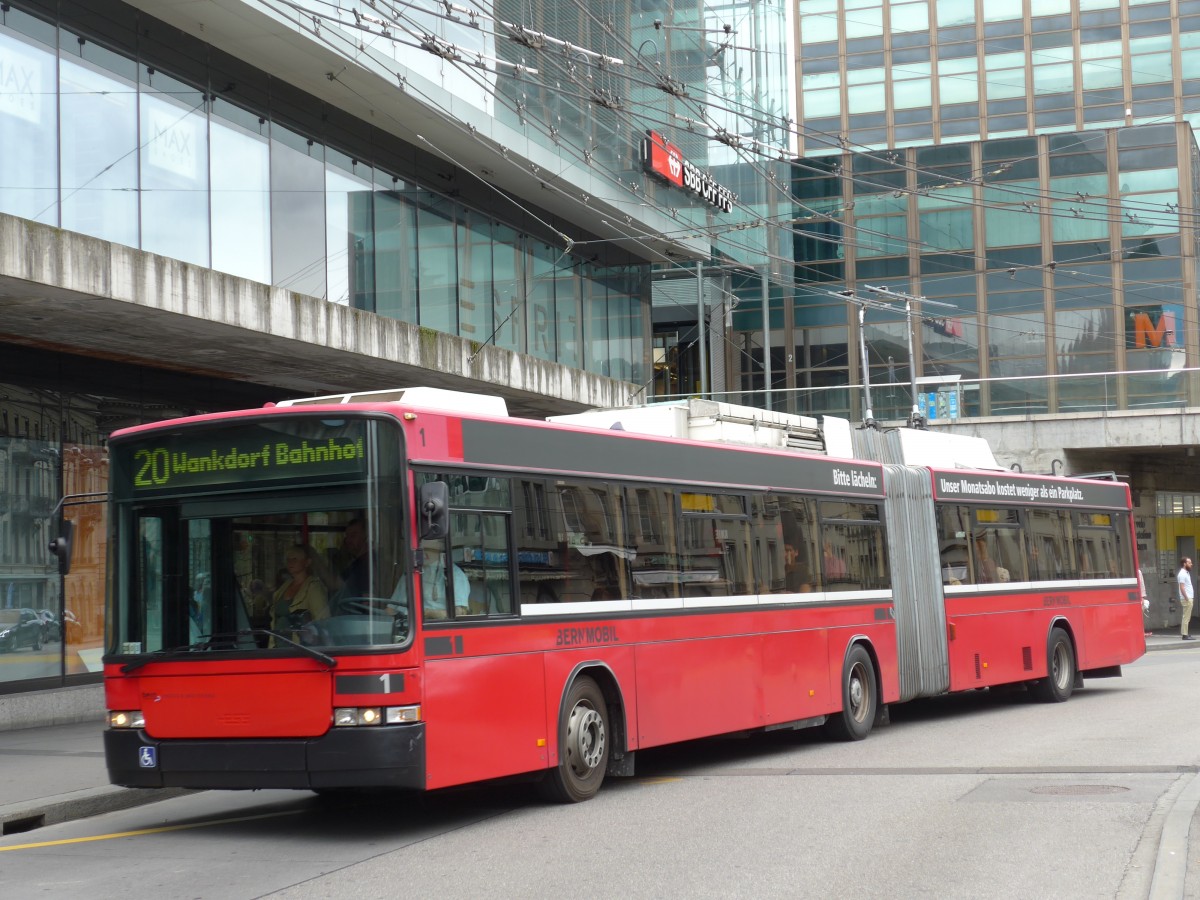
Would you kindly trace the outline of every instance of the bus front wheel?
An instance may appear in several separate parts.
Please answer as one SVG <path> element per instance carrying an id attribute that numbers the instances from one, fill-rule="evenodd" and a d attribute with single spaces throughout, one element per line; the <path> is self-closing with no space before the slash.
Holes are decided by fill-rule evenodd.
<path id="1" fill-rule="evenodd" d="M 597 683 L 591 677 L 581 676 L 573 684 L 566 698 L 559 727 L 558 742 L 558 765 L 548 771 L 539 786 L 542 794 L 547 799 L 562 803 L 579 802 L 592 798 L 599 789 L 605 777 L 610 749 L 607 709 L 603 695 Z"/>
<path id="2" fill-rule="evenodd" d="M 827 733 L 836 740 L 853 741 L 865 739 L 871 731 L 876 714 L 877 690 L 875 672 L 869 653 L 860 645 L 855 645 L 847 655 L 842 680 L 842 711 L 830 718 L 826 725 Z"/>
<path id="3" fill-rule="evenodd" d="M 1034 698 L 1043 702 L 1064 702 L 1072 695 L 1075 679 L 1075 661 L 1072 644 L 1068 635 L 1062 628 L 1054 627 L 1050 631 L 1047 641 L 1047 677 L 1031 684 L 1029 690 Z"/>

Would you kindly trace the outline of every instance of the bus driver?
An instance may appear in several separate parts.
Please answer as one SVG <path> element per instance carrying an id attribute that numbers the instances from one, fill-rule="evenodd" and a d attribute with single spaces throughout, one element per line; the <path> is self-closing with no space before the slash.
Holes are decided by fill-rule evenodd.
<path id="1" fill-rule="evenodd" d="M 422 577 L 422 607 L 425 620 L 446 620 L 449 616 L 445 593 L 445 553 L 440 543 L 427 544 L 422 548 L 423 562 L 420 570 Z M 456 564 L 452 564 L 454 606 L 457 615 L 468 615 L 468 605 L 471 586 L 466 573 Z M 407 599 L 407 581 L 402 577 L 392 595 L 393 606 L 405 606 Z"/>

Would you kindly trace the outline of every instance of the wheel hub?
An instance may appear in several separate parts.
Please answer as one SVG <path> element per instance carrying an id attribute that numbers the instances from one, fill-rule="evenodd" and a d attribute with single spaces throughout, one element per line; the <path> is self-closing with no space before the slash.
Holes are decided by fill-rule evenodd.
<path id="1" fill-rule="evenodd" d="M 605 746 L 604 722 L 596 709 L 580 705 L 573 710 L 568 723 L 567 736 L 567 756 L 572 769 L 581 774 L 594 769 L 602 759 Z"/>

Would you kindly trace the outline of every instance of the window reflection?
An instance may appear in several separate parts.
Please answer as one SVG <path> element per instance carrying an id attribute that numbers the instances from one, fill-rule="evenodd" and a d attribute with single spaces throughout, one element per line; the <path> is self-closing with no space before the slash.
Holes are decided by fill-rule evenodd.
<path id="1" fill-rule="evenodd" d="M 555 248 L 541 243 L 531 246 L 531 265 L 529 291 L 528 351 L 531 355 L 547 359 L 554 359 L 556 350 L 554 281 L 555 259 L 559 254 Z"/>
<path id="2" fill-rule="evenodd" d="M 63 59 L 60 68 L 62 175 L 62 226 L 66 229 L 128 246 L 138 246 L 137 137 L 137 93 L 133 83 L 97 70 L 87 63 Z"/>
<path id="3" fill-rule="evenodd" d="M 208 171 L 207 116 L 202 93 L 158 74 L 154 79 L 155 86 L 143 85 L 140 106 L 142 248 L 148 251 L 204 266 L 209 265 Z"/>
<path id="4" fill-rule="evenodd" d="M 325 259 L 324 198 L 325 176 L 321 147 L 275 126 L 271 143 L 270 184 L 272 231 L 272 265 L 275 284 L 292 291 L 317 297 L 326 296 Z M 293 145 L 305 147 L 302 152 Z"/>
<path id="5" fill-rule="evenodd" d="M 374 282 L 368 275 L 373 257 L 372 219 L 369 199 L 371 195 L 370 168 L 330 150 L 325 182 L 325 205 L 327 289 L 326 297 L 330 302 L 364 308 L 361 292 Z"/>
<path id="6" fill-rule="evenodd" d="M 0 211 L 47 224 L 57 224 L 57 165 L 55 73 L 54 58 L 51 53 L 0 30 L 0 73 L 5 73 L 4 86 L 0 93 L 0 159 L 4 159 L 4 175 L 0 182 Z"/>
<path id="7" fill-rule="evenodd" d="M 416 303 L 417 254 L 416 231 L 416 207 L 404 201 L 399 192 L 398 180 L 384 176 L 373 196 L 375 259 L 374 275 L 375 279 L 374 310 L 377 314 L 412 322 L 417 322 Z"/>
<path id="8" fill-rule="evenodd" d="M 440 199 L 431 199 L 428 205 L 419 206 L 417 214 L 419 319 L 421 326 L 455 334 L 457 324 L 458 256 L 456 246 L 458 230 L 452 205 Z"/>
<path id="9" fill-rule="evenodd" d="M 212 268 L 237 276 L 264 283 L 271 283 L 269 146 L 265 137 L 230 120 L 213 116 L 209 132 L 211 167 Z M 253 123 L 254 117 L 220 104 L 217 108 L 226 110 Z"/>

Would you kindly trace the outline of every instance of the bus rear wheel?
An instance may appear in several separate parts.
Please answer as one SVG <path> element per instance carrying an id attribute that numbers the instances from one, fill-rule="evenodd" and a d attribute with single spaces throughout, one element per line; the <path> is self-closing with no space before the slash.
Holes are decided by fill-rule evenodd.
<path id="1" fill-rule="evenodd" d="M 1075 662 L 1072 644 L 1067 634 L 1062 628 L 1054 627 L 1050 631 L 1047 641 L 1047 662 L 1048 672 L 1045 678 L 1032 683 L 1029 688 L 1031 695 L 1040 702 L 1063 702 L 1070 698 L 1073 691 L 1075 679 Z"/>
<path id="2" fill-rule="evenodd" d="M 870 656 L 859 643 L 852 648 L 846 658 L 842 680 L 842 711 L 830 718 L 826 724 L 827 733 L 836 740 L 853 741 L 865 739 L 871 731 L 877 711 L 877 688 L 875 672 Z"/>
<path id="3" fill-rule="evenodd" d="M 547 772 L 539 787 L 541 793 L 546 799 L 566 803 L 581 802 L 594 796 L 603 782 L 606 772 L 610 748 L 607 710 L 602 691 L 591 677 L 582 676 L 573 683 L 564 703 L 558 738 L 558 765 Z"/>

